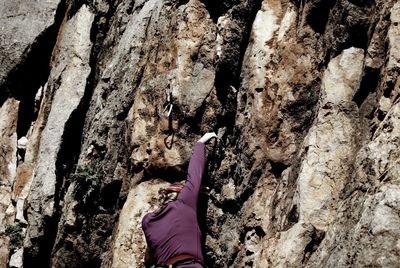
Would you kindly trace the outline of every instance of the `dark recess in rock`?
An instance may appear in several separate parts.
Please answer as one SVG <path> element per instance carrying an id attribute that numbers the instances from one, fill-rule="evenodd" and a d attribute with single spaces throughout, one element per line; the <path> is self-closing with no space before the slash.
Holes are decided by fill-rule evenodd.
<path id="1" fill-rule="evenodd" d="M 240 200 L 225 200 L 221 206 L 221 209 L 225 212 L 229 213 L 233 215 L 237 213 L 241 208 L 241 203 L 237 202 Z"/>
<path id="2" fill-rule="evenodd" d="M 99 205 L 108 210 L 115 210 L 115 207 L 117 203 L 122 183 L 122 181 L 113 181 L 107 185 L 103 187 L 100 194 L 100 198 Z"/>
<path id="3" fill-rule="evenodd" d="M 314 230 L 311 236 L 311 240 L 307 245 L 304 250 L 304 255 L 302 263 L 305 264 L 308 260 L 312 253 L 316 251 L 319 246 L 324 238 L 325 238 L 325 232 L 320 230 L 314 229 Z"/>
<path id="4" fill-rule="evenodd" d="M 207 233 L 207 231 L 209 227 L 207 224 L 207 215 L 208 203 L 210 198 L 208 193 L 204 191 L 200 191 L 198 203 L 198 221 L 200 229 L 203 234 Z M 200 238 L 202 238 L 201 244 L 203 249 L 206 247 L 206 236 L 204 235 Z M 207 183 L 210 179 L 206 170 L 203 178 L 203 182 Z M 207 267 L 211 267 L 212 262 L 210 262 L 210 260 L 206 255 L 205 257 L 205 261 L 207 265 Z"/>
<path id="5" fill-rule="evenodd" d="M 54 241 L 57 230 L 57 221 L 53 218 L 45 218 L 43 222 L 43 232 L 45 235 L 41 237 L 37 240 L 32 241 L 36 246 L 29 248 L 25 248 L 24 255 L 24 267 L 34 267 L 32 268 L 41 267 L 50 267 L 50 259 L 51 251 Z"/>
<path id="6" fill-rule="evenodd" d="M 288 167 L 286 164 L 278 162 L 270 161 L 271 167 L 270 172 L 277 178 L 281 177 L 282 172 Z"/>
<path id="7" fill-rule="evenodd" d="M 335 57 L 345 49 L 352 47 L 367 49 L 370 39 L 371 32 L 374 28 L 376 23 L 372 21 L 374 17 L 371 17 L 375 9 L 375 5 L 374 1 L 359 1 L 360 5 L 356 8 L 346 1 L 341 1 L 332 8 L 328 23 L 331 24 L 336 24 L 337 26 L 325 31 L 326 42 L 331 43 L 331 58 Z"/>
<path id="8" fill-rule="evenodd" d="M 318 102 L 321 85 L 321 79 L 318 77 L 309 84 L 307 85 L 299 85 L 293 84 L 292 86 L 296 91 L 300 93 L 299 98 L 292 102 L 288 102 L 285 107 L 283 107 L 282 111 L 287 114 L 292 120 L 292 131 L 302 134 L 306 133 L 310 127 L 315 115 L 317 102 Z"/>
<path id="9" fill-rule="evenodd" d="M 332 9 L 336 2 L 336 0 L 319 0 L 315 1 L 312 1 L 312 5 L 308 14 L 306 18 L 307 22 L 315 32 L 322 34 L 324 33 L 329 17 L 330 11 Z"/>
<path id="10" fill-rule="evenodd" d="M 144 173 L 142 179 L 142 181 L 147 181 L 145 180 L 150 179 L 159 178 L 172 183 L 173 182 L 179 182 L 177 181 L 185 180 L 187 175 L 187 165 L 182 165 L 184 166 L 177 165 L 177 166 L 155 167 L 151 166 L 144 169 Z"/>
<path id="11" fill-rule="evenodd" d="M 348 2 L 353 4 L 359 7 L 372 6 L 376 4 L 376 0 L 347 0 Z"/>
<path id="12" fill-rule="evenodd" d="M 301 4 L 302 4 L 303 0 L 291 0 L 292 3 L 298 8 L 300 8 Z"/>
<path id="13" fill-rule="evenodd" d="M 70 5 L 67 16 L 68 19 L 73 17 L 79 10 L 84 4 L 86 4 L 92 12 L 98 15 L 101 15 L 97 7 L 96 6 L 97 2 L 102 2 L 100 1 L 106 2 L 110 2 L 110 6 L 112 4 L 110 0 L 102 0 L 98 1 L 88 0 L 67 0 Z"/>
<path id="14" fill-rule="evenodd" d="M 294 205 L 288 214 L 287 219 L 290 224 L 294 224 L 298 222 L 299 217 L 298 212 L 297 205 Z"/>
<path id="15" fill-rule="evenodd" d="M 187 4 L 189 1 L 190 0 L 178 0 L 177 7 L 179 7 L 179 6 Z"/>
<path id="16" fill-rule="evenodd" d="M 353 98 L 353 101 L 360 107 L 365 100 L 371 92 L 374 92 L 379 83 L 380 77 L 380 71 L 381 70 L 368 67 L 366 67 L 364 71 L 364 74 L 359 88 Z"/>
<path id="17" fill-rule="evenodd" d="M 382 111 L 383 110 L 378 109 L 377 114 L 377 116 L 376 114 L 378 120 L 381 121 L 383 121 L 386 115 L 386 112 Z"/>
<path id="18" fill-rule="evenodd" d="M 383 96 L 387 98 L 390 98 L 391 96 L 391 94 L 395 86 L 393 82 L 394 81 L 388 81 L 388 83 L 387 81 L 383 92 Z"/>
<path id="19" fill-rule="evenodd" d="M 232 19 L 236 21 L 237 25 L 243 29 L 242 33 L 231 38 L 233 39 L 228 41 L 231 45 L 227 47 L 225 59 L 218 62 L 215 80 L 215 85 L 218 98 L 225 110 L 224 115 L 219 117 L 217 121 L 217 127 L 227 127 L 227 135 L 232 134 L 235 121 L 237 102 L 237 91 L 240 85 L 240 72 L 250 36 L 251 28 L 257 13 L 261 6 L 262 1 L 258 0 L 252 0 L 245 3 L 241 3 L 233 7 L 231 11 Z M 234 44 L 236 43 L 240 44 L 237 48 Z M 233 55 L 229 54 L 231 49 L 232 51 Z M 234 33 L 237 31 L 231 31 Z"/>
<path id="20" fill-rule="evenodd" d="M 211 17 L 215 23 L 216 23 L 219 17 L 223 15 L 236 4 L 240 3 L 240 0 L 227 0 L 223 1 L 207 0 L 202 0 L 202 1 L 206 6 L 206 7 L 209 12 Z"/>
<path id="21" fill-rule="evenodd" d="M 355 47 L 365 49 L 367 49 L 369 42 L 369 32 L 368 34 L 369 29 L 368 25 L 356 25 L 354 26 L 349 28 L 349 37 L 347 43 L 347 45 L 344 45 L 343 49 L 345 49 L 351 47 Z"/>
<path id="22" fill-rule="evenodd" d="M 260 238 L 263 238 L 266 234 L 264 230 L 263 230 L 261 226 L 255 226 L 253 227 L 245 227 L 240 234 L 240 235 L 239 239 L 241 243 L 244 243 L 247 236 L 247 240 L 248 240 L 252 237 L 248 236 L 247 235 L 247 234 L 253 231 L 255 232 L 251 234 L 253 237 L 254 233 Z"/>
<path id="23" fill-rule="evenodd" d="M 266 234 L 262 227 L 260 226 L 256 226 L 254 229 L 258 237 L 263 238 Z"/>

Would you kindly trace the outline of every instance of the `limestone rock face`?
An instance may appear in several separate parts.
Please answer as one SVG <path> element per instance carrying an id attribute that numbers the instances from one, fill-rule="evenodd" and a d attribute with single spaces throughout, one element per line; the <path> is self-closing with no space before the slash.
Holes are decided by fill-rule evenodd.
<path id="1" fill-rule="evenodd" d="M 57 7 L 61 1 L 57 0 L 43 1 L 19 1 L 1 0 L 0 11 L 1 30 L 0 45 L 1 49 L 0 62 L 0 81 L 4 82 L 10 71 L 18 66 L 30 52 L 30 50 L 35 48 L 35 43 L 39 41 L 41 35 L 45 34 L 48 29 L 55 23 L 55 18 Z"/>
<path id="2" fill-rule="evenodd" d="M 399 76 L 400 56 L 400 2 L 393 0 L 360 1 L 352 0 L 323 1 L 243 0 L 139 0 L 51 1 L 4 1 L 0 7 L 0 63 L 0 267 L 144 267 L 146 244 L 141 228 L 142 215 L 159 207 L 159 191 L 171 183 L 184 180 L 193 144 L 207 131 L 217 131 L 218 141 L 207 145 L 208 163 L 199 202 L 198 219 L 204 238 L 203 250 L 207 267 L 400 267 L 400 80 Z"/>
<path id="3" fill-rule="evenodd" d="M 0 156 L 1 169 L 0 174 L 0 218 L 1 226 L 0 233 L 1 231 L 0 240 L 0 267 L 7 267 L 11 247 L 10 244 L 12 224 L 15 213 L 15 209 L 12 203 L 12 186 L 15 180 L 17 164 L 17 150 L 16 146 L 17 140 L 17 135 L 16 131 L 18 115 L 18 102 L 14 99 L 8 99 L 0 109 L 0 118 L 2 118 L 2 122 L 0 122 L 0 133 L 2 138 L 0 143 L 1 147 Z"/>
<path id="4" fill-rule="evenodd" d="M 158 203 L 153 193 L 167 186 L 168 182 L 151 181 L 147 181 L 138 185 L 135 190 L 130 192 L 119 217 L 118 225 L 115 231 L 115 237 L 111 252 L 112 252 L 112 258 L 106 266 L 115 267 L 140 267 L 142 263 L 144 263 L 146 248 L 145 238 L 141 228 L 141 219 L 147 212 L 152 211 L 158 208 L 157 205 Z"/>
<path id="5" fill-rule="evenodd" d="M 30 187 L 35 189 L 35 191 L 30 191 L 27 210 L 29 226 L 27 236 L 27 244 L 33 252 L 34 257 L 41 254 L 41 249 L 32 243 L 32 239 L 38 241 L 48 239 L 43 237 L 45 233 L 44 227 L 45 223 L 55 217 L 56 208 L 58 201 L 57 185 L 58 175 L 56 169 L 59 164 L 57 162 L 61 154 L 66 154 L 61 147 L 66 138 L 65 127 L 68 123 L 74 111 L 76 111 L 82 100 L 90 71 L 89 58 L 92 45 L 90 41 L 90 31 L 94 16 L 87 6 L 83 6 L 69 21 L 65 22 L 64 28 L 58 44 L 55 51 L 56 55 L 47 85 L 49 89 L 51 96 L 47 103 L 42 105 L 50 105 L 51 108 L 47 116 L 47 122 L 41 134 L 37 156 L 37 160 L 33 175 L 32 185 Z M 51 107 L 57 107 L 55 110 Z"/>

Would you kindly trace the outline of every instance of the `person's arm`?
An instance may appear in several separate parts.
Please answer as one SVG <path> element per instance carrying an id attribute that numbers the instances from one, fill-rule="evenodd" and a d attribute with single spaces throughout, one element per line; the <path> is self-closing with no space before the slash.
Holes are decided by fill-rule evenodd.
<path id="1" fill-rule="evenodd" d="M 177 199 L 182 201 L 189 206 L 196 210 L 197 208 L 197 202 L 201 184 L 201 182 L 205 166 L 205 143 L 212 138 L 216 137 L 215 133 L 206 133 L 195 145 L 193 150 L 193 154 L 189 163 L 187 180 L 185 185 L 179 194 Z"/>

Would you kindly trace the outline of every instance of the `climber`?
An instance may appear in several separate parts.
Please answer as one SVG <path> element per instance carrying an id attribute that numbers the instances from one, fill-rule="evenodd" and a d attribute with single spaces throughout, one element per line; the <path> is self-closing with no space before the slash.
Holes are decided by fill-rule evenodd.
<path id="1" fill-rule="evenodd" d="M 179 184 L 172 185 L 166 190 L 178 192 L 176 200 L 167 203 L 157 210 L 146 214 L 142 220 L 142 226 L 146 239 L 148 247 L 154 258 L 157 264 L 150 266 L 155 268 L 167 267 L 202 268 L 204 262 L 201 247 L 201 234 L 197 219 L 197 204 L 199 192 L 205 164 L 205 143 L 214 138 L 218 138 L 213 131 L 212 133 L 207 133 L 195 144 L 193 154 L 189 163 L 187 181 L 183 187 L 179 187 Z"/>

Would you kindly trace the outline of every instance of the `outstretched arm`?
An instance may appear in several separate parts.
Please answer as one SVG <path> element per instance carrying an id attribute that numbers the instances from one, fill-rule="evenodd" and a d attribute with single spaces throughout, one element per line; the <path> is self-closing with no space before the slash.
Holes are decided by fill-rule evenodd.
<path id="1" fill-rule="evenodd" d="M 206 133 L 195 145 L 193 150 L 193 154 L 189 163 L 187 180 L 185 185 L 181 191 L 178 196 L 178 200 L 180 200 L 195 210 L 197 209 L 197 202 L 201 184 L 203 174 L 205 165 L 205 143 L 212 138 L 216 137 L 215 133 Z"/>

